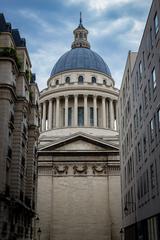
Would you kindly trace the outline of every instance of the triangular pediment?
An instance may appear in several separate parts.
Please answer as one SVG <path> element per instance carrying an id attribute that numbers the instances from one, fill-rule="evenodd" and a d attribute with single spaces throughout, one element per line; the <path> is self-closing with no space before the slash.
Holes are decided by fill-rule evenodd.
<path id="1" fill-rule="evenodd" d="M 110 144 L 103 140 L 99 138 L 91 136 L 87 134 L 77 133 L 78 134 L 74 134 L 68 137 L 62 138 L 52 143 L 51 142 L 48 144 L 40 148 L 39 149 L 40 152 L 45 151 L 49 152 L 56 151 L 78 152 L 85 151 L 108 151 L 119 151 L 118 147 Z"/>

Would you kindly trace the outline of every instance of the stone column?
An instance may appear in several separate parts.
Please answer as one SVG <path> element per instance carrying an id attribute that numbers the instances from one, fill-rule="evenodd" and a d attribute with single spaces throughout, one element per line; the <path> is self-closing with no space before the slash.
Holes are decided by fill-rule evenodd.
<path id="1" fill-rule="evenodd" d="M 43 104 L 43 119 L 42 123 L 43 121 L 42 127 L 42 131 L 45 131 L 46 129 L 46 101 L 44 101 Z"/>
<path id="2" fill-rule="evenodd" d="M 111 98 L 109 101 L 109 108 L 110 122 L 110 128 L 113 129 L 114 123 L 114 114 L 113 105 L 113 101 Z"/>
<path id="3" fill-rule="evenodd" d="M 43 121 L 42 111 L 43 107 L 42 108 L 42 103 L 40 103 L 39 105 L 39 109 L 40 123 L 40 131 L 42 131 L 42 127 Z"/>
<path id="4" fill-rule="evenodd" d="M 77 122 L 78 108 L 78 95 L 74 95 L 74 126 L 77 127 Z"/>
<path id="5" fill-rule="evenodd" d="M 60 100 L 58 96 L 56 99 L 56 128 L 60 127 L 59 126 L 59 124 L 60 118 L 59 120 L 60 112 Z"/>
<path id="6" fill-rule="evenodd" d="M 56 122 L 55 117 L 55 113 L 56 115 L 55 111 L 56 107 L 55 106 L 55 99 L 53 99 L 52 108 L 52 125 L 54 129 L 55 127 L 55 120 Z"/>
<path id="7" fill-rule="evenodd" d="M 48 128 L 51 129 L 52 129 L 52 99 L 49 100 L 48 114 Z"/>
<path id="8" fill-rule="evenodd" d="M 68 96 L 65 96 L 65 127 L 68 127 Z"/>
<path id="9" fill-rule="evenodd" d="M 93 100 L 94 114 L 94 127 L 97 127 L 97 97 L 95 94 Z"/>
<path id="10" fill-rule="evenodd" d="M 84 95 L 84 125 L 85 127 L 88 126 L 88 107 L 87 100 L 88 96 L 86 95 Z"/>
<path id="11" fill-rule="evenodd" d="M 118 112 L 118 101 L 115 102 L 116 112 L 116 129 L 118 132 L 119 128 L 119 124 L 118 119 L 119 121 Z"/>
<path id="12" fill-rule="evenodd" d="M 109 128 L 109 107 L 108 105 L 109 103 L 107 98 L 106 105 L 106 127 Z"/>
<path id="13" fill-rule="evenodd" d="M 105 97 L 102 97 L 102 118 L 103 128 L 106 128 L 106 102 L 104 101 L 106 101 Z"/>

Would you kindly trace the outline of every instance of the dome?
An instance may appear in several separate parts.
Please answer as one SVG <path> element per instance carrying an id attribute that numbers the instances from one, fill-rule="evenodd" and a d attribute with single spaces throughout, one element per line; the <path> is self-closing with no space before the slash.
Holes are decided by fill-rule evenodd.
<path id="1" fill-rule="evenodd" d="M 109 68 L 102 58 L 96 53 L 91 50 L 92 49 L 80 47 L 78 48 L 74 48 L 62 55 L 53 68 L 50 77 L 52 77 L 59 73 L 69 70 L 77 70 L 81 69 L 86 70 L 94 70 L 105 74 L 109 76 L 111 76 L 111 73 Z"/>

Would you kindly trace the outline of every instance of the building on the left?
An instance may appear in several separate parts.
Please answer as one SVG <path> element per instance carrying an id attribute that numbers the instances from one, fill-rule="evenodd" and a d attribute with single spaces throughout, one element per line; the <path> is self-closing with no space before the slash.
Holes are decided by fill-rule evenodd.
<path id="1" fill-rule="evenodd" d="M 3 14 L 0 14 L 0 239 L 6 240 L 33 239 L 33 232 L 34 220 L 36 212 L 36 199 L 37 177 L 37 143 L 39 132 L 39 123 L 38 104 L 39 92 L 38 87 L 35 81 L 35 75 L 31 73 L 31 63 L 26 46 L 25 39 L 21 38 L 18 29 L 12 29 L 11 24 L 6 22 Z"/>

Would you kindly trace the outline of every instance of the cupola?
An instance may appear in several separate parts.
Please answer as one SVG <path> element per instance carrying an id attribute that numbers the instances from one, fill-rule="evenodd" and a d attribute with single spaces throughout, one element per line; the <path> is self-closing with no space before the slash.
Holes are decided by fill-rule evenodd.
<path id="1" fill-rule="evenodd" d="M 86 29 L 85 28 L 82 23 L 82 15 L 80 11 L 80 19 L 79 26 L 73 31 L 74 37 L 74 42 L 73 42 L 71 47 L 73 48 L 71 49 L 78 48 L 90 48 L 90 45 L 88 41 L 87 40 L 88 30 Z"/>

